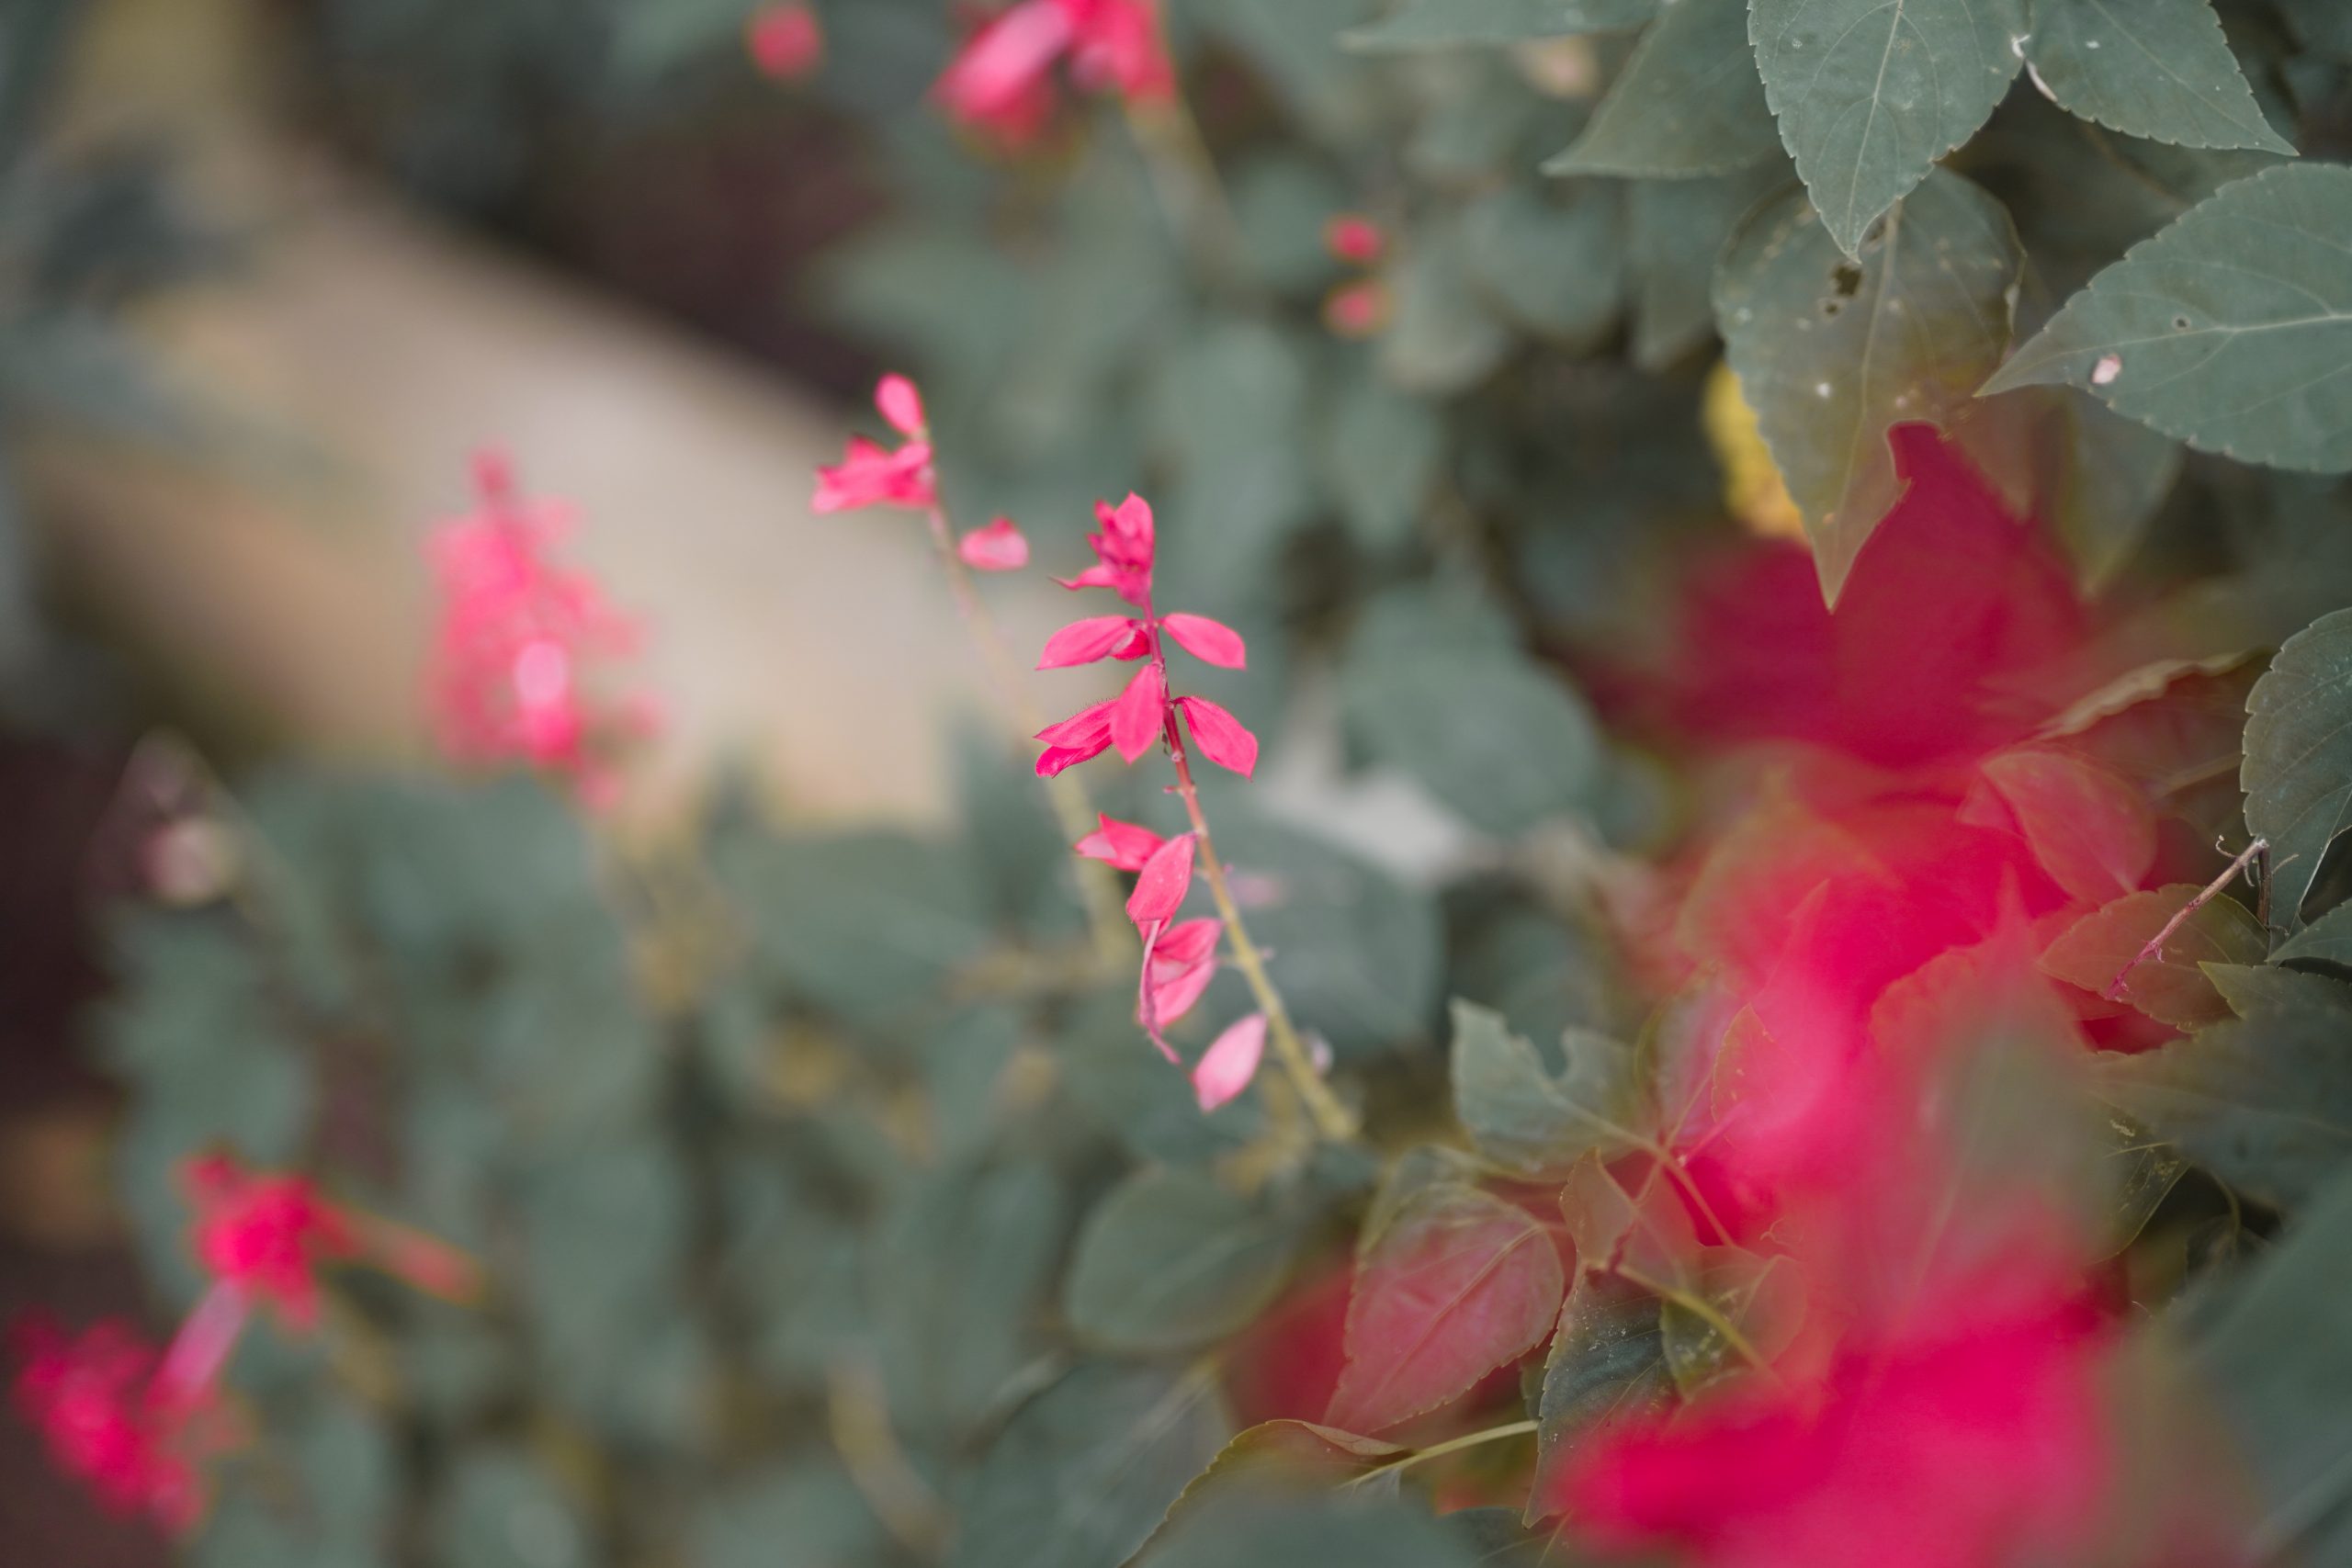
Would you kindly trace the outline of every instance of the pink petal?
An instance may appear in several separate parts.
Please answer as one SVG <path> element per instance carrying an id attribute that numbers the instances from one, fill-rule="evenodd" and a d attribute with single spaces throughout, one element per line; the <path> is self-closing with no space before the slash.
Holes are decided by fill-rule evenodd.
<path id="1" fill-rule="evenodd" d="M 902 375 L 892 374 L 882 377 L 876 389 L 876 405 L 886 421 L 902 434 L 912 437 L 921 434 L 925 427 L 925 412 L 919 392 L 911 381 Z"/>
<path id="2" fill-rule="evenodd" d="M 1104 521 L 1107 527 L 1125 541 L 1142 551 L 1147 560 L 1155 540 L 1155 518 L 1151 505 L 1137 494 L 1131 494 L 1110 512 Z"/>
<path id="3" fill-rule="evenodd" d="M 1140 928 L 1170 919 L 1185 898 L 1193 877 L 1195 851 L 1194 836 L 1188 832 L 1165 840 L 1142 866 L 1135 887 L 1125 908 L 1130 919 Z"/>
<path id="4" fill-rule="evenodd" d="M 1098 740 L 1108 742 L 1110 704 L 1107 700 L 1091 705 L 1061 721 L 1049 725 L 1036 733 L 1034 738 L 1051 746 L 1078 746 L 1091 744 Z"/>
<path id="5" fill-rule="evenodd" d="M 1019 102 L 1041 79 L 1071 40 L 1071 22 L 1064 7 L 1051 0 L 1024 0 L 989 23 L 975 36 L 941 77 L 935 89 L 943 102 L 958 117 L 983 124 Z"/>
<path id="6" fill-rule="evenodd" d="M 1148 629 L 1139 621 L 1134 622 L 1132 634 L 1111 651 L 1111 657 L 1118 660 L 1128 661 L 1146 657 L 1152 651 L 1153 640 Z"/>
<path id="7" fill-rule="evenodd" d="M 1192 1077 L 1202 1111 L 1213 1111 L 1238 1096 L 1251 1082 L 1262 1058 L 1268 1025 L 1263 1013 L 1252 1013 L 1234 1022 L 1216 1039 L 1194 1068 Z"/>
<path id="8" fill-rule="evenodd" d="M 1100 587 L 1118 588 L 1122 578 L 1111 568 L 1101 564 L 1086 569 L 1075 577 L 1068 579 L 1053 579 L 1058 585 L 1073 590 Z"/>
<path id="9" fill-rule="evenodd" d="M 1324 231 L 1327 248 L 1335 258 L 1352 265 L 1368 265 L 1378 261 L 1385 248 L 1385 235 L 1377 224 L 1361 214 L 1344 213 L 1336 215 L 1327 221 Z"/>
<path id="10" fill-rule="evenodd" d="M 1185 649 L 1212 665 L 1236 670 L 1246 669 L 1246 646 L 1241 637 L 1227 626 L 1208 617 L 1184 613 L 1174 613 L 1160 617 L 1160 626 Z"/>
<path id="11" fill-rule="evenodd" d="M 1115 869 L 1136 873 L 1165 841 L 1162 836 L 1138 825 L 1119 821 L 1098 814 L 1099 829 L 1083 837 L 1074 848 L 1081 857 L 1103 862 Z"/>
<path id="12" fill-rule="evenodd" d="M 1182 709 L 1192 738 L 1204 758 L 1246 777 L 1252 775 L 1260 747 L 1255 736 L 1227 711 L 1205 698 L 1188 696 L 1177 699 L 1177 705 Z"/>
<path id="13" fill-rule="evenodd" d="M 1180 969 L 1167 970 L 1155 960 L 1146 979 L 1148 1015 L 1138 1017 L 1148 1029 L 1161 1029 L 1182 1019 L 1197 1004 L 1218 972 L 1218 964 L 1210 959 Z"/>
<path id="14" fill-rule="evenodd" d="M 1126 616 L 1111 615 L 1084 619 L 1063 627 L 1048 638 L 1036 667 L 1040 671 L 1080 665 L 1100 660 L 1130 638 L 1135 623 Z"/>
<path id="15" fill-rule="evenodd" d="M 1160 739 L 1167 719 L 1167 696 L 1164 674 L 1156 661 L 1143 665 L 1112 707 L 1109 723 L 1111 742 L 1129 764 L 1134 762 Z"/>
<path id="16" fill-rule="evenodd" d="M 1163 933 L 1154 949 L 1153 961 L 1155 969 L 1166 964 L 1169 977 L 1200 964 L 1214 953 L 1222 931 L 1222 923 L 1216 917 L 1203 917 L 1177 923 Z"/>
<path id="17" fill-rule="evenodd" d="M 967 567 L 982 571 L 1012 571 L 1027 566 L 1031 555 L 1028 541 L 1009 518 L 998 517 L 983 527 L 966 533 L 958 542 L 958 556 Z"/>
<path id="18" fill-rule="evenodd" d="M 1037 777 L 1050 778 L 1074 765 L 1091 759 L 1107 749 L 1107 739 L 1102 743 L 1090 747 L 1051 747 L 1043 751 L 1036 761 L 1035 771 Z"/>
<path id="19" fill-rule="evenodd" d="M 790 0 L 786 3 L 772 5 L 754 14 L 747 24 L 748 47 L 753 62 L 763 73 L 780 82 L 808 75 L 821 63 L 824 42 L 820 21 L 802 0 Z"/>

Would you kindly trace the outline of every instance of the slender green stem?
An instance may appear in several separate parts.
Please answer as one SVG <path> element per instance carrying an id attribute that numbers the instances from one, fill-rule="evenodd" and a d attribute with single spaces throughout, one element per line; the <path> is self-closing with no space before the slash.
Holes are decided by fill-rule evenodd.
<path id="1" fill-rule="evenodd" d="M 1484 1429 L 1443 1441 L 1389 1461 L 1343 1483 L 1342 1486 L 1355 1486 L 1382 1476 L 1397 1473 L 1427 1461 L 1483 1445 L 1536 1433 L 1540 1424 L 1532 1418 Z"/>
<path id="2" fill-rule="evenodd" d="M 1238 965 L 1268 1023 L 1268 1035 L 1293 1086 L 1320 1136 L 1340 1143 L 1355 1136 L 1355 1118 L 1340 1103 L 1316 1068 L 1282 998 L 1266 969 L 1232 894 L 1200 803 L 1177 720 L 1171 716 L 1167 727 L 1167 738 L 1182 798 L 1197 841 L 1204 873 Z"/>
<path id="3" fill-rule="evenodd" d="M 1025 740 L 1045 724 L 1022 682 L 1020 671 L 994 619 L 980 598 L 960 555 L 944 509 L 934 504 L 927 514 L 933 547 L 972 639 L 980 651 L 1001 707 L 1019 727 Z M 1107 967 L 1126 963 L 1131 947 L 1118 888 L 1107 866 L 1081 857 L 1076 871 L 1093 942 Z M 1073 844 L 1095 828 L 1095 813 L 1081 782 L 1066 773 L 1046 779 L 1048 795 L 1065 840 Z"/>

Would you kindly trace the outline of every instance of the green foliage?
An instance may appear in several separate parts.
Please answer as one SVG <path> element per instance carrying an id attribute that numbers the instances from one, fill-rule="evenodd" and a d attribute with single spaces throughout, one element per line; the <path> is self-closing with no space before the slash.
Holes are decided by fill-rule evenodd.
<path id="1" fill-rule="evenodd" d="M 1544 165 L 1545 172 L 1559 175 L 1605 175 L 1668 179 L 1731 174 L 1771 156 L 1770 116 L 1747 37 L 1745 0 L 1678 0 L 1646 30 L 1576 143 Z"/>
<path id="2" fill-rule="evenodd" d="M 2265 121 L 2208 0 L 2142 0 L 2128 6 L 2113 0 L 2041 0 L 2025 51 L 2040 86 L 2069 112 L 2129 135 L 2192 147 L 2257 149 L 2291 155 L 2294 150 Z"/>
<path id="3" fill-rule="evenodd" d="M 2258 964 L 2265 958 L 2268 943 L 2259 923 L 2240 905 L 2223 897 L 2204 901 L 2143 961 L 2141 954 L 2172 920 L 2196 900 L 2201 890 L 2184 884 L 2129 894 L 2083 916 L 2059 936 L 2041 955 L 2043 971 L 2096 995 L 2118 994 L 2152 1018 L 2187 1031 L 2223 1021 L 2230 1011 L 2201 965 Z"/>
<path id="4" fill-rule="evenodd" d="M 2241 783 L 2246 795 L 2246 825 L 2271 844 L 2273 919 L 2290 929 L 2303 922 L 2307 897 L 2352 804 L 2352 613 L 2338 612 L 2315 623 L 2283 644 L 2270 669 L 2255 686 L 2249 702 Z"/>
<path id="5" fill-rule="evenodd" d="M 1510 1033 L 1499 1014 L 1459 1001 L 1453 1005 L 1453 1037 L 1451 1058 L 1455 1112 L 1481 1152 L 1503 1165 L 1530 1174 L 1566 1169 L 1591 1152 L 1623 1152 L 1641 1141 L 1632 1129 L 1634 1073 L 1631 1049 L 1592 1031 L 1571 1029 L 1561 1043 L 1566 1068 L 1554 1077 L 1530 1043 Z"/>
<path id="6" fill-rule="evenodd" d="M 1140 1173 L 1112 1191 L 1091 1212 L 1080 1235 L 1065 1289 L 1066 1312 L 1080 1336 L 1114 1350 L 1138 1353 L 1181 1350 L 1224 1337 L 1253 1322 L 1283 1283 L 1295 1246 L 1295 1227 L 1252 1205 L 1205 1176 L 1180 1170 Z"/>

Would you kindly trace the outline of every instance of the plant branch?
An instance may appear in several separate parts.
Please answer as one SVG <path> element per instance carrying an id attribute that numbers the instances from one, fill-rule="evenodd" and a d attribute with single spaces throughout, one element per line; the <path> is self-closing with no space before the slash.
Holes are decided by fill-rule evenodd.
<path id="1" fill-rule="evenodd" d="M 2110 999 L 2121 1000 L 2127 998 L 2129 976 L 2135 968 L 2161 955 L 2164 945 L 2195 913 L 2211 900 L 2269 848 L 2266 838 L 2256 838 L 2212 881 L 2170 918 L 2159 931 L 2117 975 L 2106 992 Z"/>
<path id="2" fill-rule="evenodd" d="M 1349 1479 L 1341 1483 L 1342 1488 L 1356 1486 L 1383 1476 L 1396 1473 L 1427 1461 L 1483 1445 L 1537 1433 L 1540 1423 L 1531 1419 L 1502 1425 L 1457 1437 L 1398 1457 Z"/>

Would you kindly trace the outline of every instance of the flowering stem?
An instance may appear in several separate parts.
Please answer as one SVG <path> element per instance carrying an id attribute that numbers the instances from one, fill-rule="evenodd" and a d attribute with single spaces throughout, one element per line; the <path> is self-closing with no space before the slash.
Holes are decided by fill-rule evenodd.
<path id="1" fill-rule="evenodd" d="M 213 1283 L 187 1318 L 169 1347 L 157 1378 L 158 1384 L 176 1395 L 195 1395 L 212 1384 L 237 1342 L 250 1309 L 243 1291 L 226 1281 Z"/>
<path id="2" fill-rule="evenodd" d="M 978 594 L 958 550 L 944 509 L 934 504 L 927 513 L 931 538 L 969 633 L 980 651 L 1001 706 L 1018 724 L 1024 739 L 1044 727 L 1044 720 L 1027 696 L 1018 669 L 1001 633 Z M 1129 948 L 1119 891 L 1108 866 L 1081 858 L 1078 865 L 1080 890 L 1095 945 L 1107 967 L 1125 964 Z M 1095 828 L 1094 813 L 1081 783 L 1065 773 L 1046 779 L 1049 798 L 1066 842 L 1074 844 Z"/>
<path id="3" fill-rule="evenodd" d="M 1319 1135 L 1340 1143 L 1353 1138 L 1357 1129 L 1354 1118 L 1335 1098 L 1315 1066 L 1249 932 L 1232 894 L 1199 800 L 1177 721 L 1171 713 L 1166 730 L 1180 794 L 1197 840 L 1204 873 L 1239 969 L 1267 1021 L 1269 1038 Z"/>

